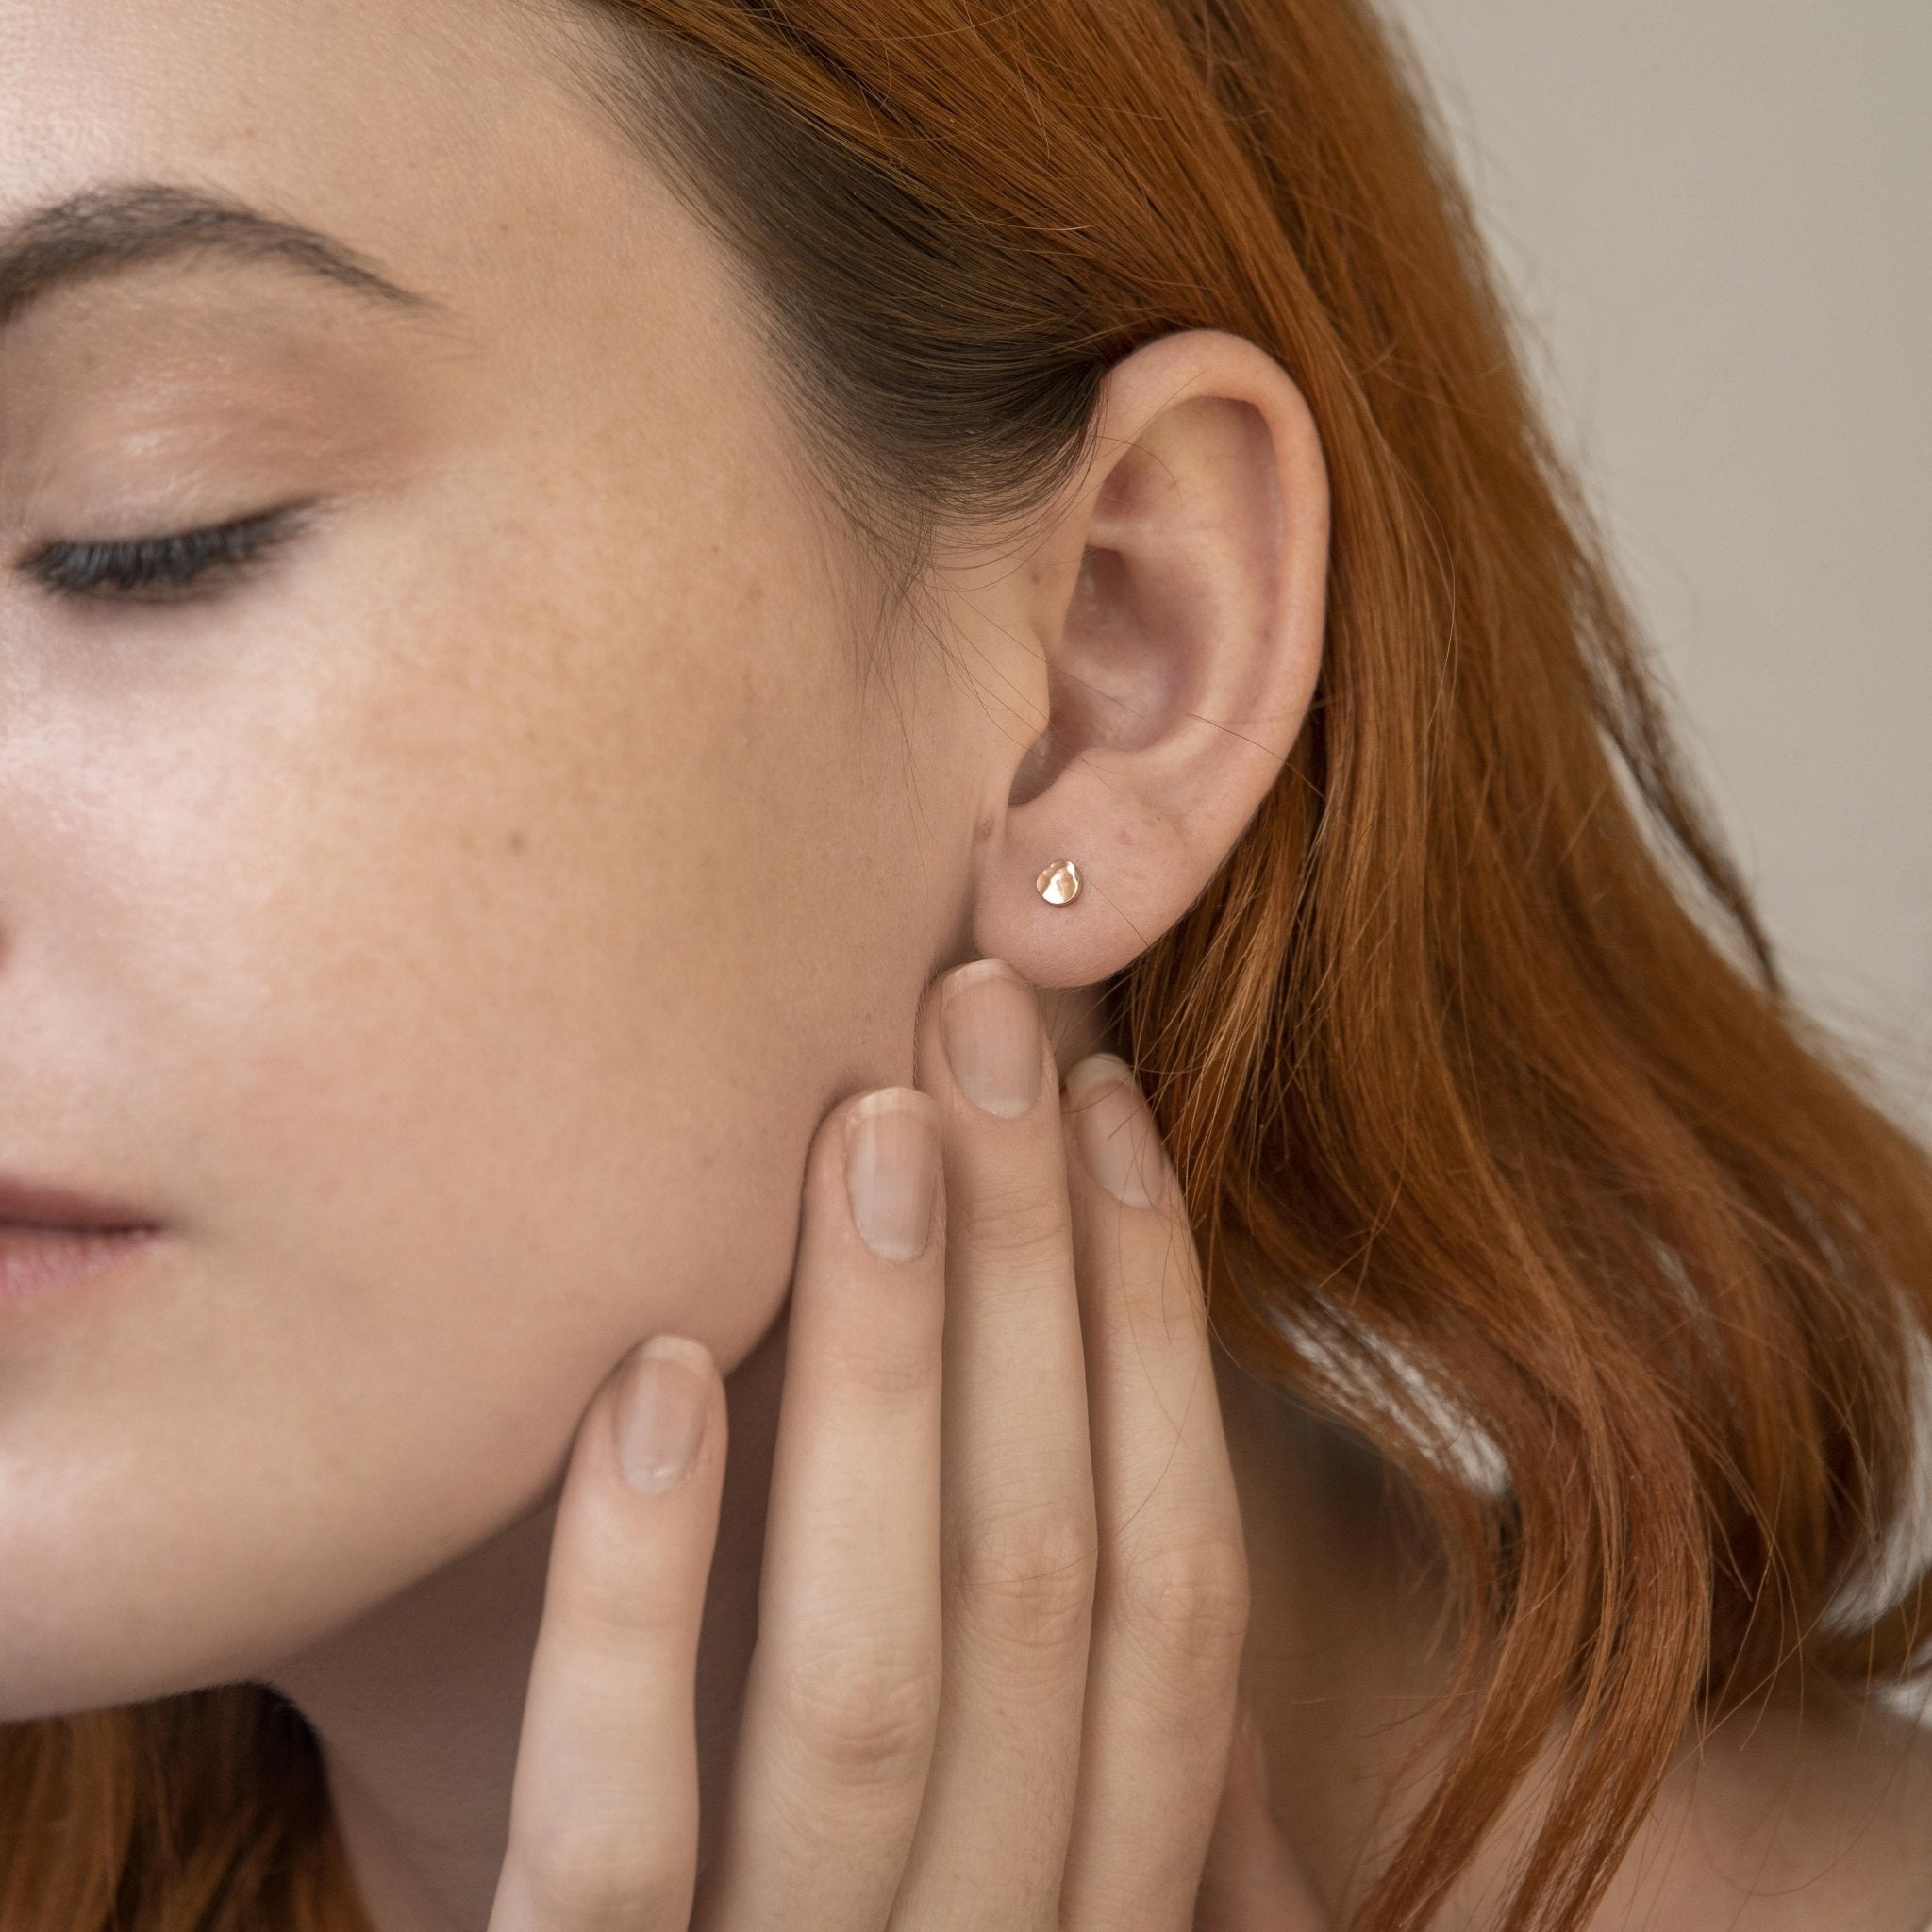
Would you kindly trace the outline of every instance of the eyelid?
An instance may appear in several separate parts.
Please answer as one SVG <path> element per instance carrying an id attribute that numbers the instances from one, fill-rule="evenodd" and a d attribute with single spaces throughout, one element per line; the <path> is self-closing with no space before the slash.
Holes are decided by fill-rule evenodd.
<path id="1" fill-rule="evenodd" d="M 195 583 L 225 581 L 248 572 L 309 525 L 321 498 L 293 499 L 224 520 L 120 537 L 51 539 L 13 567 L 47 594 L 80 601 L 159 604 L 193 600 Z M 176 594 L 157 593 L 149 587 L 174 570 L 180 573 Z M 125 579 L 119 589 L 101 589 L 101 580 L 118 575 Z"/>

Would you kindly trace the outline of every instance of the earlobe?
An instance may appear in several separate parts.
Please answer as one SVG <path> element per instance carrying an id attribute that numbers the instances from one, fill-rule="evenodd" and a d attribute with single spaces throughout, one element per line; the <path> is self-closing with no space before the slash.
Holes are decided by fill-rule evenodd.
<path id="1" fill-rule="evenodd" d="M 1035 732 L 997 736 L 974 885 L 974 935 L 977 952 L 1006 958 L 1039 987 L 1088 986 L 1120 970 L 1181 918 L 1264 802 L 1300 732 L 1319 671 L 1324 607 L 1329 500 L 1318 433 L 1300 391 L 1275 358 L 1246 340 L 1220 331 L 1187 331 L 1148 343 L 1111 370 L 1098 402 L 1092 458 L 1033 532 L 1026 568 L 1007 574 L 985 617 L 1035 655 L 1020 675 L 1044 691 L 1043 723 Z"/>

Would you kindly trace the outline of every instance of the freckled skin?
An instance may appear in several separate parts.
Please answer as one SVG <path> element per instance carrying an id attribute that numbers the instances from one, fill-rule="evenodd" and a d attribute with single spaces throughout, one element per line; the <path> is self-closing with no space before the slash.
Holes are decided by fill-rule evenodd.
<path id="1" fill-rule="evenodd" d="M 339 235 L 444 306 L 437 317 L 380 323 L 303 280 L 248 270 L 168 271 L 39 308 L 0 342 L 0 1166 L 142 1204 L 167 1229 L 148 1259 L 57 1304 L 0 1317 L 0 1722 L 258 1676 L 288 1689 L 317 1726 L 364 1882 L 425 1845 L 459 1924 L 478 1923 L 493 1885 L 550 1527 L 544 1510 L 587 1400 L 636 1341 L 667 1329 L 706 1341 L 733 1380 L 732 1460 L 698 1701 L 708 1820 L 756 1621 L 758 1543 L 805 1149 L 837 1098 L 910 1077 L 913 1010 L 940 966 L 1032 943 L 1066 1063 L 1105 1041 L 1084 993 L 1181 916 L 1252 812 L 1299 728 L 1319 659 L 1326 510 L 1312 425 L 1283 486 L 1302 550 L 1273 569 L 1251 403 L 1285 423 L 1282 390 L 1215 350 L 1243 388 L 1174 411 L 1066 547 L 947 603 L 961 650 L 903 653 L 882 695 L 859 675 L 870 606 L 828 522 L 751 321 L 711 242 L 576 97 L 554 60 L 569 15 L 522 0 L 0 0 L 0 217 L 108 179 L 206 182 Z M 1441 1684 L 1424 1598 L 1397 1586 L 1368 1482 L 1324 1474 L 1339 1449 L 1218 1363 L 1257 1576 L 1250 1660 L 1283 1829 L 1330 1901 L 1363 1882 L 1380 1793 Z M 1863 1714 L 1758 1748 L 1736 1726 L 1658 1811 L 1602 1923 L 1666 1899 L 1658 1927 L 1898 1924 L 1932 1900 L 1932 1753 Z M 41 543 L 179 532 L 298 495 L 323 499 L 313 526 L 266 571 L 216 601 L 133 609 L 47 605 L 9 567 Z M 1033 926 L 1038 866 L 1075 858 L 1088 926 Z M 1068 617 L 1053 678 L 1020 634 L 1033 595 Z M 1774 1834 L 1790 1892 L 1752 1919 L 1737 1904 Z M 1473 1867 L 1443 1923 L 1486 1924 L 1501 1865 Z M 1009 848 L 1018 800 L 1066 789 L 1051 836 Z M 975 894 L 975 867 L 1018 883 Z"/>
<path id="2" fill-rule="evenodd" d="M 8 1322 L 0 1361 L 0 1716 L 134 1698 L 261 1671 L 527 1509 L 553 1479 L 591 1390 L 636 1340 L 675 1327 L 738 1362 L 772 1322 L 787 1288 L 808 1137 L 841 1093 L 909 1077 L 910 1013 L 939 954 L 979 801 L 928 751 L 908 825 L 899 725 L 858 694 L 852 620 L 821 521 L 782 458 L 789 426 L 709 242 L 541 67 L 509 7 L 308 5 L 0 7 L 0 214 L 108 176 L 198 175 L 344 237 L 453 309 L 454 323 L 389 323 L 274 271 L 174 271 L 48 301 L 0 350 L 0 528 L 8 546 L 219 522 L 299 491 L 334 498 L 310 533 L 240 592 L 178 608 L 52 608 L 0 588 L 0 1164 L 134 1198 L 169 1224 L 154 1258 L 79 1300 Z M 966 705 L 908 669 L 917 703 Z"/>

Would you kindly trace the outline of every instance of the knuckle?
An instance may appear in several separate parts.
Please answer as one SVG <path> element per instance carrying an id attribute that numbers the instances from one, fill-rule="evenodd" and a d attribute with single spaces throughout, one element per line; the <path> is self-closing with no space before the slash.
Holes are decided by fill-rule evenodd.
<path id="1" fill-rule="evenodd" d="M 525 1851 L 520 1861 L 523 1885 L 538 1912 L 538 1923 L 608 1927 L 677 1923 L 688 1902 L 688 1887 L 650 1841 L 641 1820 L 559 1819 L 536 1848 Z"/>
<path id="2" fill-rule="evenodd" d="M 1124 1557 L 1110 1586 L 1114 1616 L 1168 1673 L 1191 1681 L 1219 1675 L 1238 1664 L 1250 1616 L 1250 1582 L 1245 1554 L 1240 1542 L 1226 1538 L 1208 1538 L 1159 1545 Z"/>
<path id="3" fill-rule="evenodd" d="M 959 1540 L 956 1559 L 956 1586 L 962 1613 L 1005 1643 L 1027 1649 L 1056 1650 L 1084 1640 L 1092 1613 L 1098 1538 L 1092 1511 L 1060 1504 L 1006 1512 L 974 1527 Z"/>
<path id="4" fill-rule="evenodd" d="M 982 1186 L 971 1191 L 957 1208 L 951 1239 L 976 1255 L 997 1261 L 1022 1263 L 1071 1249 L 1071 1216 L 1063 1191 L 1030 1182 Z"/>
<path id="5" fill-rule="evenodd" d="M 812 1762 L 817 1781 L 823 1780 L 843 1789 L 900 1786 L 924 1780 L 938 1720 L 941 1674 L 937 1657 L 921 1645 L 865 1646 L 844 1642 L 806 1646 L 782 1669 L 777 1700 L 786 1727 Z"/>
<path id="6" fill-rule="evenodd" d="M 1207 1334 L 1207 1299 L 1203 1289 L 1198 1252 L 1191 1234 L 1183 1228 L 1169 1227 L 1156 1251 L 1138 1257 L 1140 1264 L 1124 1270 L 1122 1292 L 1128 1322 L 1137 1333 L 1156 1334 L 1171 1342 L 1199 1342 Z"/>
<path id="7" fill-rule="evenodd" d="M 584 1657 L 614 1660 L 638 1654 L 639 1649 L 682 1639 L 697 1618 L 699 1606 L 654 1589 L 641 1588 L 637 1576 L 627 1571 L 619 1554 L 581 1562 L 547 1582 L 544 1620 L 564 1631 L 574 1648 Z"/>
<path id="8" fill-rule="evenodd" d="M 666 1565 L 662 1570 L 641 1561 L 636 1532 L 610 1511 L 597 1510 L 573 1523 L 570 1548 L 555 1557 L 545 1589 L 543 1622 L 566 1634 L 573 1648 L 584 1656 L 620 1657 L 636 1654 L 640 1646 L 682 1640 L 701 1618 L 704 1574 L 699 1566 Z"/>
<path id="9" fill-rule="evenodd" d="M 827 1375 L 837 1384 L 892 1401 L 929 1392 L 941 1382 L 942 1296 L 937 1291 L 922 1295 L 916 1283 L 891 1283 L 897 1305 L 884 1309 L 874 1305 L 858 1312 L 866 1319 L 839 1324 L 838 1333 L 826 1337 L 824 1346 Z"/>

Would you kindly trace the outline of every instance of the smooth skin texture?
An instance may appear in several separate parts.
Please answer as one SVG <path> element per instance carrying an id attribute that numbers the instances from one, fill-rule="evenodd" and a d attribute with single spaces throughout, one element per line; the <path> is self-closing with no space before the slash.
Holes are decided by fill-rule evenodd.
<path id="1" fill-rule="evenodd" d="M 568 1723 L 568 1619 L 544 1607 L 550 1565 L 675 1563 L 679 1552 L 553 1536 L 622 1363 L 655 1336 L 699 1345 L 724 1378 L 716 1545 L 691 1664 L 697 1870 L 761 1886 L 752 1852 L 722 1857 L 727 1801 L 791 1775 L 770 1733 L 731 1776 L 760 1621 L 760 1571 L 885 1548 L 861 1509 L 813 1512 L 809 1456 L 779 1459 L 780 1400 L 838 1372 L 788 1340 L 828 1116 L 868 1091 L 930 1089 L 922 1004 L 936 974 L 988 956 L 1038 988 L 1058 1067 L 1107 1044 L 1088 993 L 1191 904 L 1255 810 L 1301 725 L 1320 665 L 1328 529 L 1324 453 L 1295 384 L 1255 345 L 1208 330 L 1153 341 L 1110 372 L 1093 460 L 1024 528 L 944 533 L 922 636 L 865 668 L 867 592 L 737 285 L 708 239 L 576 94 L 558 52 L 571 17 L 522 0 L 0 1 L 0 225 L 103 184 L 153 178 L 237 197 L 332 234 L 425 298 L 397 309 L 275 264 L 178 256 L 45 292 L 0 334 L 0 1167 L 137 1202 L 164 1230 L 142 1263 L 0 1326 L 0 1717 L 23 1717 L 259 1676 L 294 1697 L 323 1740 L 338 1817 L 380 1932 L 486 1924 L 513 1828 L 542 1824 L 543 1774 L 518 1771 L 534 1650 L 543 1710 Z M 1360 1894 L 1380 1779 L 1439 1680 L 1347 1446 L 1214 1358 L 1253 1604 L 1244 1649 L 1280 1826 L 1331 1912 Z M 1068 1715 L 1108 1647 L 1098 1592 L 1089 1638 L 1064 1627 L 1009 1741 L 965 1658 L 942 1698 L 908 1874 L 931 1887 L 1013 1823 L 1004 1805 L 1058 1821 L 1010 1876 L 1039 1888 L 1062 1827 L 1074 1883 L 1169 1790 L 1127 1705 L 1091 1704 L 1104 1744 L 1074 1757 Z M 1803 1872 L 1740 1927 L 1866 1923 L 1907 1932 L 1932 1908 L 1898 1737 L 1818 1724 L 1760 1773 L 1762 1731 L 1707 1761 L 1736 1801 L 1687 1833 L 1684 1870 L 1752 1874 L 1748 1832 L 1777 1828 Z M 29 569 L 54 544 L 166 535 L 299 501 L 311 520 L 249 571 L 171 602 L 54 595 Z M 1098 1579 L 1118 1496 L 1166 1438 L 1105 1451 L 1124 1412 L 1034 1391 L 985 1441 L 941 1434 L 955 1466 L 996 1471 L 1021 1436 L 1092 1468 Z M 884 1826 L 826 1847 L 824 1884 L 892 1869 Z M 1071 1390 L 1077 1295 L 1062 1273 L 1056 1348 L 1021 1363 Z M 1073 907 L 1045 907 L 1033 879 L 1071 855 L 1090 882 Z M 1707 1896 L 1670 1881 L 1653 1924 L 1701 1924 Z M 601 1740 L 641 1763 L 688 1721 Z M 1255 1821 L 1237 1750 L 1228 1803 Z"/>
<path id="2" fill-rule="evenodd" d="M 1083 1058 L 1062 1087 L 1032 991 L 1001 962 L 982 960 L 939 981 L 919 1020 L 919 1089 L 885 1089 L 830 1114 L 811 1151 L 764 1561 L 760 1628 L 721 1845 L 699 1904 L 691 1673 L 722 1485 L 726 1404 L 706 1351 L 661 1338 L 591 1407 L 565 1487 L 518 1762 L 508 1857 L 490 1923 L 493 1932 L 702 1926 L 1189 1928 L 1229 1757 L 1248 1594 L 1239 1511 L 1213 1390 L 1204 1304 L 1182 1198 L 1129 1073 L 1109 1055 Z M 1311 1899 L 1290 1920 L 1278 1890 L 1253 1887 L 1255 1840 L 1279 1843 L 1244 1812 L 1220 1834 L 1229 1926 L 1318 1925 Z M 701 1425 L 687 1474 L 647 1456 L 648 1494 L 625 1480 L 625 1432 L 665 1423 L 665 1374 Z M 887 1195 L 887 1252 L 867 1243 Z M 641 1368 L 657 1408 L 634 1407 Z"/>
<path id="3" fill-rule="evenodd" d="M 914 1013 L 934 973 L 999 946 L 1034 983 L 1091 984 L 1188 903 L 1261 798 L 1316 673 L 1324 538 L 1317 490 L 1281 570 L 1275 447 L 1319 478 L 1319 448 L 1294 389 L 1266 356 L 1228 337 L 1172 338 L 1120 374 L 1100 463 L 1040 529 L 955 543 L 937 587 L 944 641 L 863 675 L 858 585 L 725 266 L 695 225 L 546 60 L 553 24 L 513 5 L 9 5 L 0 6 L 0 225 L 106 184 L 157 178 L 252 202 L 336 236 L 425 298 L 398 311 L 275 264 L 176 256 L 45 292 L 0 335 L 0 1165 L 135 1201 L 164 1226 L 147 1259 L 79 1295 L 10 1316 L 0 1342 L 0 1713 L 19 1717 L 261 1675 L 294 1696 L 325 1739 L 340 1815 L 382 1925 L 479 1924 L 497 1874 L 558 1489 L 579 1418 L 620 1359 L 653 1334 L 691 1337 L 732 1381 L 735 1457 L 698 1728 L 716 1801 L 755 1622 L 760 1526 L 808 1149 L 832 1106 L 914 1078 Z M 28 568 L 50 545 L 170 534 L 314 499 L 311 523 L 245 574 L 170 602 L 52 595 Z M 1053 719 L 1070 770 L 1009 811 L 1016 774 L 1047 728 L 1054 680 L 1080 680 Z M 1032 891 L 1041 864 L 1071 852 L 1089 871 L 1081 902 L 1051 909 Z M 1145 553 L 1132 584 L 1082 569 L 1091 541 Z"/>

